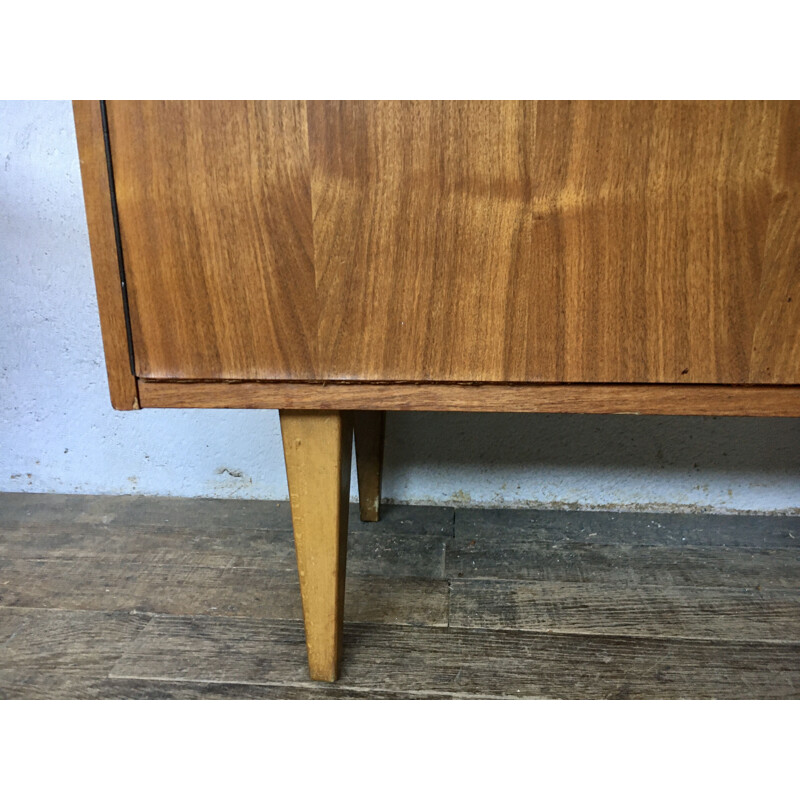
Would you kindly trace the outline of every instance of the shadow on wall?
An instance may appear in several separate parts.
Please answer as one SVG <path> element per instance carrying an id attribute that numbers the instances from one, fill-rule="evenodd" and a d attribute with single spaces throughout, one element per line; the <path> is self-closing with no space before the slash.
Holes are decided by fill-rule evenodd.
<path id="1" fill-rule="evenodd" d="M 424 464 L 469 465 L 480 461 L 511 466 L 538 464 L 637 468 L 659 466 L 697 467 L 705 469 L 722 467 L 737 471 L 784 472 L 793 468 L 800 474 L 800 419 L 782 419 L 605 415 L 406 412 L 387 416 L 387 455 L 395 466 Z"/>
<path id="2" fill-rule="evenodd" d="M 608 481 L 609 497 L 616 494 L 616 506 L 647 504 L 661 488 L 678 493 L 671 499 L 674 506 L 701 510 L 707 503 L 716 508 L 739 505 L 731 499 L 743 486 L 763 495 L 773 489 L 780 493 L 779 505 L 788 510 L 800 506 L 800 419 L 781 419 L 612 415 L 447 413 L 410 412 L 388 415 L 386 453 L 387 495 L 396 489 L 399 496 L 420 472 L 459 475 L 467 482 L 478 466 L 484 478 L 503 480 L 550 483 L 550 500 L 568 503 L 578 501 L 589 482 Z M 493 487 L 494 497 L 460 496 L 454 485 L 448 488 L 453 502 L 513 502 L 513 487 L 504 495 L 505 486 Z"/>

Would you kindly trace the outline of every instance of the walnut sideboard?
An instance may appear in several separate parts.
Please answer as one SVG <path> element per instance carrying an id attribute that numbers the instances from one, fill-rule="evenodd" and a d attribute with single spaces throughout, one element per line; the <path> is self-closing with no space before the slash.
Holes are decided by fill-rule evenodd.
<path id="1" fill-rule="evenodd" d="M 355 432 L 362 517 L 378 518 L 385 410 L 423 410 L 800 416 L 800 102 L 102 102 L 78 101 L 74 111 L 111 400 L 117 410 L 159 407 L 270 408 L 280 409 L 311 677 L 335 680 L 341 653 L 351 442 Z"/>

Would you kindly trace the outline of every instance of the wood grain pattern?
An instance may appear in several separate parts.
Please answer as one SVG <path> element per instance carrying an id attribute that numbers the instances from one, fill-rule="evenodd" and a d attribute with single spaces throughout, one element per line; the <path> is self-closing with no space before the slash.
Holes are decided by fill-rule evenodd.
<path id="1" fill-rule="evenodd" d="M 452 580 L 450 604 L 450 626 L 470 628 L 537 631 L 551 633 L 583 633 L 593 635 L 616 635 L 736 641 L 800 642 L 800 599 L 796 592 L 784 592 L 686 586 L 677 587 L 644 585 L 633 587 L 610 586 L 600 583 Z"/>
<path id="2" fill-rule="evenodd" d="M 25 681 L 0 684 L 0 699 L 99 699 L 178 700 L 244 700 L 303 700 L 322 699 L 329 700 L 430 699 L 443 700 L 454 699 L 460 695 L 419 692 L 396 692 L 379 690 L 361 691 L 326 683 L 318 683 L 303 685 L 221 683 L 183 680 L 172 681 L 111 678 L 101 675 L 92 676 L 81 672 L 65 680 L 53 680 L 53 676 L 45 671 L 28 674 Z"/>
<path id="3" fill-rule="evenodd" d="M 110 537 L 118 526 L 122 527 L 120 542 L 137 542 L 155 529 L 155 534 L 169 532 L 170 540 L 185 534 L 231 555 L 233 551 L 225 548 L 254 548 L 259 541 L 267 541 L 269 537 L 258 538 L 258 534 L 268 530 L 271 534 L 292 531 L 290 504 L 286 501 L 273 501 L 209 498 L 186 498 L 133 495 L 118 496 L 72 495 L 15 492 L 0 494 L 0 527 L 3 531 L 0 547 L 12 540 L 21 541 L 29 534 L 33 547 L 40 533 L 56 536 L 80 535 L 93 530 L 98 537 Z M 359 522 L 358 504 L 350 504 L 349 542 L 359 542 L 361 536 L 383 535 L 387 539 L 404 536 L 411 542 L 422 537 L 453 538 L 454 508 L 445 506 L 413 506 L 385 505 L 380 522 L 367 524 Z M 379 540 L 371 538 L 366 550 Z"/>
<path id="4" fill-rule="evenodd" d="M 446 576 L 450 579 L 459 578 L 612 584 L 631 587 L 645 585 L 722 587 L 748 589 L 796 590 L 800 563 L 800 552 L 796 549 L 748 549 L 744 552 L 733 552 L 723 547 L 686 546 L 680 547 L 644 547 L 636 545 L 599 545 L 578 543 L 552 544 L 545 546 L 528 536 L 511 535 L 498 538 L 477 537 L 469 542 L 457 539 L 447 545 Z"/>
<path id="5" fill-rule="evenodd" d="M 800 103 L 791 103 L 782 108 L 781 140 L 775 172 L 775 190 L 770 211 L 763 267 L 761 273 L 758 298 L 755 304 L 758 314 L 755 324 L 749 380 L 754 383 L 797 383 L 800 360 L 800 215 Z"/>
<path id="6" fill-rule="evenodd" d="M 81 611 L 0 608 L 0 630 L 11 630 L 12 634 L 0 642 L 0 698 L 75 696 L 77 687 L 104 679 L 134 638 L 143 631 L 150 618 L 127 613 L 104 613 Z"/>
<path id="7" fill-rule="evenodd" d="M 351 624 L 345 625 L 345 659 L 340 682 L 343 689 L 370 691 L 390 685 L 398 691 L 502 697 L 660 698 L 677 697 L 752 698 L 795 698 L 800 696 L 800 644 L 721 642 L 564 634 L 555 636 L 537 632 L 419 628 L 383 625 Z M 112 678 L 233 682 L 257 685 L 276 683 L 303 686 L 307 681 L 300 623 L 234 619 L 162 617 L 154 618 L 109 673 Z"/>
<path id="8" fill-rule="evenodd" d="M 211 566 L 195 563 L 188 548 L 180 559 L 176 555 L 165 564 L 84 550 L 80 558 L 0 558 L 0 569 L 3 579 L 0 589 L 0 605 L 7 607 L 32 607 L 97 611 L 197 615 L 302 620 L 303 616 L 297 571 L 276 571 L 265 559 L 260 567 Z M 345 597 L 345 615 L 349 621 L 438 626 L 447 626 L 448 586 L 446 581 L 407 577 L 365 576 L 355 574 L 349 577 Z"/>
<path id="9" fill-rule="evenodd" d="M 267 570 L 272 574 L 298 571 L 295 549 L 291 531 L 242 530 L 220 528 L 213 532 L 191 527 L 176 531 L 173 524 L 148 528 L 117 521 L 105 526 L 64 523 L 52 529 L 27 525 L 16 530 L 4 530 L 0 539 L 0 559 L 50 559 L 109 558 L 144 567 L 193 567 Z M 348 535 L 348 575 L 390 578 L 410 577 L 438 580 L 444 578 L 445 537 L 413 528 L 401 534 L 371 523 L 368 530 L 350 531 Z"/>
<path id="10" fill-rule="evenodd" d="M 309 673 L 314 680 L 335 681 L 338 676 L 341 648 L 347 553 L 348 509 L 353 433 L 350 412 L 296 411 L 282 410 L 280 418 L 289 489 L 308 654 Z"/>
<path id="11" fill-rule="evenodd" d="M 385 427 L 385 411 L 359 411 L 354 414 L 354 433 L 359 494 L 360 517 L 362 521 L 377 522 L 380 518 L 380 509 Z"/>
<path id="12" fill-rule="evenodd" d="M 409 410 L 449 411 L 638 414 L 800 417 L 800 387 L 728 386 L 545 384 L 494 385 L 490 384 L 411 384 L 239 382 L 176 382 L 139 380 L 140 404 L 145 408 L 263 408 Z"/>
<path id="13" fill-rule="evenodd" d="M 252 103 L 109 103 L 109 114 L 123 241 L 129 276 L 138 376 L 156 378 L 475 382 L 715 384 L 800 384 L 800 327 L 797 306 L 800 199 L 800 104 L 793 102 L 266 102 Z"/>
<path id="14" fill-rule="evenodd" d="M 131 371 L 122 292 L 120 280 L 100 104 L 96 101 L 74 101 L 73 107 L 87 220 L 109 388 L 112 406 L 119 411 L 139 408 L 136 381 Z"/>
<path id="15" fill-rule="evenodd" d="M 313 377 L 317 329 L 305 106 L 302 102 L 113 102 L 108 103 L 117 195 L 130 296 L 137 375 L 152 377 L 241 377 L 258 378 Z"/>
<path id="16" fill-rule="evenodd" d="M 458 508 L 454 537 L 461 544 L 484 538 L 527 540 L 533 548 L 571 543 L 601 545 L 629 545 L 673 547 L 710 546 L 729 548 L 786 549 L 797 550 L 800 546 L 800 516 L 712 514 L 692 514 L 523 509 Z"/>
<path id="17" fill-rule="evenodd" d="M 388 507 L 382 522 L 363 525 L 349 537 L 348 613 L 359 622 L 345 625 L 345 666 L 339 684 L 312 684 L 308 679 L 291 536 L 286 529 L 285 503 L 24 494 L 0 495 L 0 697 L 278 698 L 325 697 L 798 697 L 799 517 L 640 514 L 488 509 L 450 509 L 446 526 L 440 509 Z M 449 603 L 441 550 L 413 546 L 449 543 Z M 451 574 L 457 551 L 462 564 L 476 563 L 462 578 Z M 530 581 L 543 566 L 561 578 Z"/>
<path id="18" fill-rule="evenodd" d="M 758 293 L 765 259 L 777 260 L 798 237 L 774 220 L 800 218 L 800 206 L 777 175 L 782 136 L 792 160 L 781 161 L 792 182 L 798 179 L 795 133 L 787 134 L 796 106 L 759 102 L 311 102 L 308 107 L 321 361 L 329 378 L 366 380 L 690 383 L 748 383 L 755 322 L 773 299 Z M 800 360 L 780 368 L 778 378 L 759 371 L 760 383 L 800 382 Z M 800 330 L 771 325 L 791 352 L 799 345 Z M 792 267 L 767 266 L 769 287 L 788 269 L 796 276 L 796 258 Z"/>

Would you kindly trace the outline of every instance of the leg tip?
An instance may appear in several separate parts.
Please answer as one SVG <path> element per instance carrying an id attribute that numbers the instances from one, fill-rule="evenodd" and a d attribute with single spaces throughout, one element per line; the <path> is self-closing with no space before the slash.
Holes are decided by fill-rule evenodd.
<path id="1" fill-rule="evenodd" d="M 315 668 L 310 666 L 309 669 L 310 676 L 313 681 L 332 683 L 337 681 L 339 676 L 337 668 Z"/>

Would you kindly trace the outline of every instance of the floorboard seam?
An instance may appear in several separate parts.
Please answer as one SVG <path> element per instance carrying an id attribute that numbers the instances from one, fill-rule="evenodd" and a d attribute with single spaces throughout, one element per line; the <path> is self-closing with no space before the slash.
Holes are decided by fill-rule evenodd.
<path id="1" fill-rule="evenodd" d="M 445 690 L 409 690 L 392 688 L 364 687 L 348 684 L 341 678 L 333 684 L 321 684 L 310 681 L 286 681 L 280 682 L 251 680 L 190 678 L 126 675 L 112 675 L 105 679 L 119 683 L 138 681 L 169 684 L 171 683 L 186 684 L 270 687 L 303 689 L 310 690 L 355 692 L 366 695 L 374 693 L 388 692 L 406 695 L 410 697 L 434 695 L 444 697 L 460 697 L 472 699 L 496 699 L 514 696 L 483 693 L 449 692 Z"/>
<path id="2" fill-rule="evenodd" d="M 776 592 L 800 596 L 796 588 L 789 588 L 779 585 L 775 586 L 762 584 L 744 585 L 714 585 L 694 583 L 668 583 L 630 582 L 618 580 L 601 579 L 594 576 L 589 580 L 583 579 L 570 579 L 566 577 L 553 578 L 547 577 L 540 578 L 528 577 L 501 577 L 482 575 L 469 575 L 463 574 L 445 575 L 445 579 L 449 581 L 545 584 L 550 583 L 609 586 L 632 589 L 638 588 L 689 589 L 716 590 L 750 592 L 758 594 L 765 592 L 771 593 Z"/>
<path id="3" fill-rule="evenodd" d="M 672 635 L 660 636 L 649 634 L 615 633 L 599 631 L 584 631 L 549 629 L 507 628 L 469 627 L 448 625 L 447 631 L 457 632 L 484 633 L 501 632 L 510 634 L 519 633 L 529 633 L 541 636 L 574 637 L 597 639 L 614 639 L 657 642 L 689 642 L 731 645 L 746 645 L 751 644 L 800 647 L 800 640 L 790 639 L 785 640 L 741 639 L 686 637 Z M 350 623 L 352 624 L 385 625 L 385 623 Z"/>

